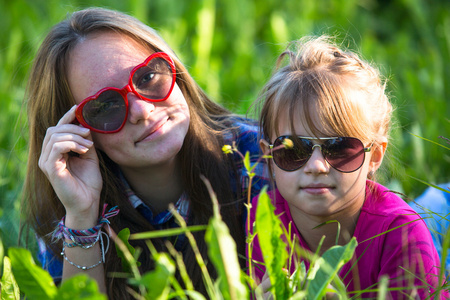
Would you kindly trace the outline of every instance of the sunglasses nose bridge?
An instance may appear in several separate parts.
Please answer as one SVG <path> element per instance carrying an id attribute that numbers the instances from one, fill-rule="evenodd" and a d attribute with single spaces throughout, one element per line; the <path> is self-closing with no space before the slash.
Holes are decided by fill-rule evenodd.
<path id="1" fill-rule="evenodd" d="M 322 148 L 322 145 L 318 144 L 314 144 L 311 148 L 310 156 L 308 160 L 309 161 L 313 155 L 314 153 L 314 149 L 317 147 L 319 150 L 322 157 L 321 156 L 321 161 L 323 158 L 323 160 L 328 162 L 328 161 L 326 157 L 326 152 L 324 148 Z"/>
<path id="2" fill-rule="evenodd" d="M 321 151 L 323 156 L 323 150 L 321 145 L 319 144 L 314 144 L 311 148 L 311 154 L 313 153 L 315 148 L 318 147 L 320 151 L 320 153 Z"/>
<path id="3" fill-rule="evenodd" d="M 126 85 L 121 91 L 123 96 L 127 101 L 129 104 L 130 100 L 128 97 L 128 96 L 131 92 L 137 99 L 143 99 L 141 95 L 131 87 L 131 84 Z"/>
<path id="4" fill-rule="evenodd" d="M 123 93 L 125 97 L 128 97 L 128 94 L 131 93 L 129 92 L 134 93 L 133 88 L 132 90 L 131 84 L 126 85 L 122 90 L 122 94 Z"/>

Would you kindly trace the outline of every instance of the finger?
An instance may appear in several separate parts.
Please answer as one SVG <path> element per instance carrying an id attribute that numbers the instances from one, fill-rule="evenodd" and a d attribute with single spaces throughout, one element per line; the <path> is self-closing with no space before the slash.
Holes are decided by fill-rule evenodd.
<path id="1" fill-rule="evenodd" d="M 42 144 L 42 148 L 45 148 L 49 142 L 49 140 L 52 136 L 52 135 L 56 133 L 60 133 L 64 132 L 76 134 L 86 137 L 90 137 L 90 130 L 84 127 L 70 123 L 69 124 L 63 123 L 66 121 L 61 121 L 67 116 L 65 115 L 58 123 L 56 126 L 48 127 Z"/>
<path id="2" fill-rule="evenodd" d="M 93 142 L 88 129 L 87 137 L 80 136 L 78 133 L 82 132 L 84 134 L 86 129 L 78 128 L 73 130 L 77 133 L 63 132 L 57 132 L 60 131 L 56 129 L 50 130 L 46 136 L 46 140 L 42 148 L 40 157 L 39 161 L 47 161 L 49 156 L 50 156 L 51 152 L 55 150 L 53 146 L 56 143 L 67 141 L 72 141 L 76 143 L 85 148 L 89 148 L 93 146 Z M 70 150 L 78 153 L 81 151 L 83 153 L 84 149 L 77 151 L 81 147 L 74 147 L 74 150 Z M 73 127 L 78 127 L 77 125 Z"/>
<path id="3" fill-rule="evenodd" d="M 69 124 L 73 122 L 76 119 L 75 114 L 76 108 L 77 106 L 75 105 L 73 106 L 72 106 L 70 110 L 64 114 L 64 115 L 59 121 L 56 126 L 64 124 Z"/>
<path id="4" fill-rule="evenodd" d="M 89 151 L 90 148 L 80 144 L 73 141 L 63 141 L 52 144 L 51 150 L 50 148 L 49 152 L 46 159 L 42 157 L 39 161 L 39 166 L 45 173 L 49 175 L 54 172 L 59 172 L 57 165 L 61 165 L 61 163 L 65 164 L 68 157 L 64 156 L 70 152 L 74 152 L 80 154 L 84 154 Z"/>
<path id="5" fill-rule="evenodd" d="M 54 144 L 60 142 L 68 141 L 72 141 L 88 148 L 92 146 L 93 144 L 92 138 L 91 140 L 89 135 L 87 138 L 86 138 L 77 134 L 64 132 L 63 133 L 59 133 L 53 134 L 49 141 L 49 144 Z"/>
<path id="6" fill-rule="evenodd" d="M 63 116 L 58 122 L 56 126 L 54 126 L 47 128 L 47 130 L 43 143 L 43 147 L 47 145 L 49 135 L 53 132 L 54 128 L 56 128 L 60 125 L 64 124 L 68 124 L 72 123 L 75 119 L 75 111 L 77 106 L 75 105 L 73 106 L 72 106 L 70 110 L 66 112 Z"/>
<path id="7" fill-rule="evenodd" d="M 93 141 L 89 139 L 86 139 L 78 135 L 67 133 L 61 133 L 52 135 L 47 144 L 41 151 L 41 155 L 39 159 L 39 165 L 44 166 L 49 159 L 51 164 L 56 159 L 61 159 L 63 155 L 72 151 L 79 154 L 85 154 L 89 149 L 93 147 Z M 53 159 L 49 157 L 53 155 Z"/>

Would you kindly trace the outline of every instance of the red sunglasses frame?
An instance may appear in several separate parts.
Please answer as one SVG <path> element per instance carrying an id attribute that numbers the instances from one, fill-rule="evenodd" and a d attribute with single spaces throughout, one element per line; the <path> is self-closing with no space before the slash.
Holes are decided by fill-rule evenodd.
<path id="1" fill-rule="evenodd" d="M 169 55 L 164 52 L 156 52 L 151 55 L 142 63 L 133 68 L 131 72 L 129 77 L 128 84 L 121 89 L 113 87 L 106 87 L 100 90 L 94 95 L 88 97 L 83 100 L 78 106 L 75 113 L 76 118 L 81 125 L 95 132 L 102 133 L 115 133 L 121 130 L 125 124 L 128 118 L 129 106 L 127 96 L 130 92 L 134 94 L 140 98 L 140 99 L 152 102 L 160 102 L 166 100 L 171 94 L 175 84 L 176 78 L 176 70 L 175 65 L 172 59 Z M 95 100 L 104 92 L 111 90 L 117 92 L 121 95 L 124 100 L 126 108 L 126 111 L 123 123 L 121 125 L 118 129 L 110 131 L 106 131 L 97 129 L 92 127 L 84 120 L 82 112 L 85 105 L 90 101 Z M 147 98 L 141 95 L 137 92 L 133 86 L 132 80 L 135 72 L 140 68 L 146 66 L 151 60 L 160 57 L 169 63 L 172 73 L 172 83 L 168 93 L 163 99 L 153 99 Z"/>

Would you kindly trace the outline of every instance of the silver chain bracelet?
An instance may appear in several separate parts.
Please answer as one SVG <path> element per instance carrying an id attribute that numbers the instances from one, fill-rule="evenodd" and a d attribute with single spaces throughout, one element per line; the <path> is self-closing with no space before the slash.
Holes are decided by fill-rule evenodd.
<path id="1" fill-rule="evenodd" d="M 89 266 L 82 266 L 75 263 L 70 260 L 69 259 L 65 254 L 65 248 L 63 247 L 61 254 L 66 261 L 73 266 L 79 269 L 84 270 L 88 270 L 96 267 L 103 263 L 103 258 L 101 258 L 98 262 L 93 265 Z"/>
<path id="2" fill-rule="evenodd" d="M 96 267 L 105 262 L 105 253 L 108 251 L 109 247 L 109 236 L 105 233 L 102 231 L 100 231 L 99 238 L 93 244 L 84 246 L 85 247 L 81 246 L 83 249 L 87 249 L 93 246 L 99 241 L 100 241 L 100 245 L 101 251 L 100 250 L 101 257 L 99 261 L 93 265 L 89 266 L 82 266 L 77 264 L 73 262 L 66 256 L 65 252 L 65 248 L 66 244 L 63 243 L 63 247 L 61 252 L 61 256 L 70 264 L 75 267 L 82 270 L 87 270 L 92 269 Z M 107 245 L 106 249 L 104 248 L 103 235 L 106 236 L 107 241 Z M 74 247 L 70 243 L 68 246 L 70 248 Z"/>

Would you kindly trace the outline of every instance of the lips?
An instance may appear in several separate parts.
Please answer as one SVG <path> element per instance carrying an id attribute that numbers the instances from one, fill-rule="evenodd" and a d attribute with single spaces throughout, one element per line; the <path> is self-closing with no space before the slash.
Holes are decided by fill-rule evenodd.
<path id="1" fill-rule="evenodd" d="M 310 194 L 317 194 L 315 195 L 327 193 L 335 187 L 332 186 L 327 184 L 317 183 L 313 183 L 302 187 L 300 189 Z"/>
<path id="2" fill-rule="evenodd" d="M 319 183 L 311 183 L 313 184 L 309 184 L 305 186 L 301 187 L 302 189 L 309 188 L 333 188 L 333 186 L 325 184 Z"/>
<path id="3" fill-rule="evenodd" d="M 160 128 L 170 119 L 167 117 L 155 123 L 150 127 L 146 128 L 146 129 L 142 135 L 137 139 L 135 143 L 138 143 L 146 139 L 150 136 L 152 135 Z"/>

